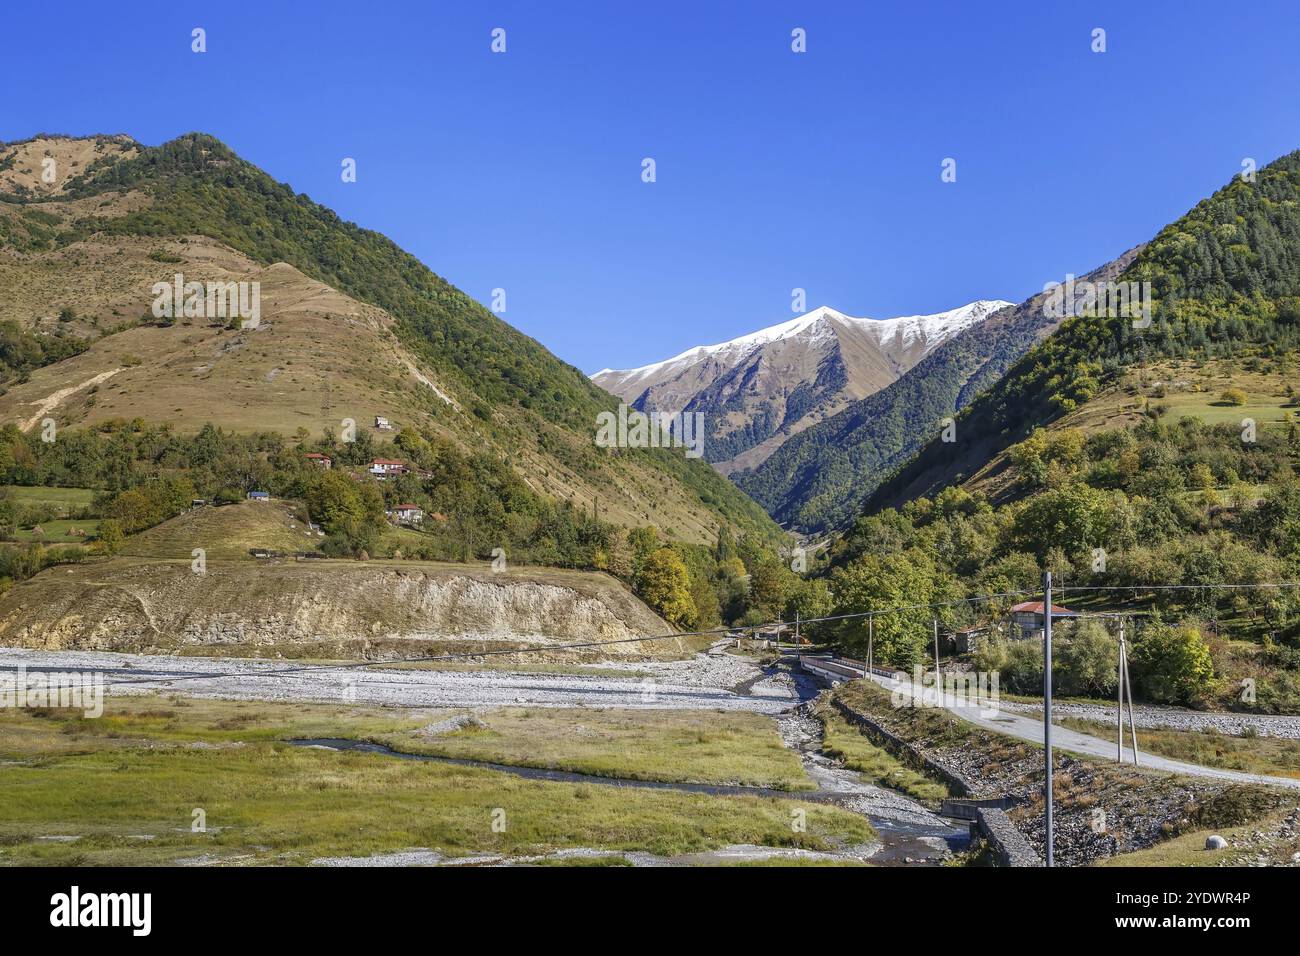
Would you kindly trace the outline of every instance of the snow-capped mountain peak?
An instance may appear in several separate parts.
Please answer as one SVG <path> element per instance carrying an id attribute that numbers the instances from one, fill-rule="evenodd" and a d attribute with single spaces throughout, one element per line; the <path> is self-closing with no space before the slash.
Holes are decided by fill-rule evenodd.
<path id="1" fill-rule="evenodd" d="M 631 369 L 602 369 L 591 376 L 599 384 L 616 394 L 624 395 L 633 384 L 647 382 L 711 358 L 724 362 L 743 359 L 756 349 L 783 340 L 801 337 L 811 340 L 824 339 L 835 334 L 830 322 L 857 326 L 881 343 L 890 343 L 891 347 L 907 349 L 918 339 L 924 340 L 926 353 L 943 341 L 1011 303 L 1000 300 L 979 300 L 948 311 L 927 315 L 914 315 L 883 319 L 853 317 L 828 306 L 820 306 L 784 322 L 716 344 L 696 346 L 667 359 Z"/>
<path id="2" fill-rule="evenodd" d="M 978 300 L 954 309 L 934 314 L 905 316 L 879 320 L 863 319 L 852 320 L 864 323 L 864 327 L 882 341 L 895 337 L 901 337 L 905 345 L 918 338 L 925 338 L 927 342 L 927 353 L 940 343 L 1013 303 L 1002 300 Z"/>
<path id="3" fill-rule="evenodd" d="M 893 382 L 942 343 L 1011 303 L 1000 300 L 979 300 L 941 313 L 878 319 L 851 316 L 825 305 L 776 324 L 716 344 L 695 346 L 665 360 L 626 370 L 603 369 L 591 377 L 596 383 L 641 410 L 681 411 L 687 409 L 712 413 L 711 437 L 706 443 L 705 456 L 723 469 L 753 466 L 797 430 Z M 787 399 L 798 392 L 801 398 L 787 408 Z"/>

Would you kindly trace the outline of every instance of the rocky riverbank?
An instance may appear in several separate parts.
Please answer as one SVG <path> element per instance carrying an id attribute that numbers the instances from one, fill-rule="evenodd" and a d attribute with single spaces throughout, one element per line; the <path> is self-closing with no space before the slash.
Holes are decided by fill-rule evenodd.
<path id="1" fill-rule="evenodd" d="M 1054 853 L 1059 865 L 1082 865 L 1102 858 L 1141 849 L 1188 830 L 1243 822 L 1296 802 L 1296 795 L 1265 787 L 1187 778 L 1083 759 L 1058 751 L 1054 760 Z M 933 763 L 972 797 L 1010 797 L 1015 803 L 1008 816 L 1041 856 L 1046 853 L 1042 790 L 1044 773 L 1042 749 L 965 723 L 943 711 L 930 708 L 892 708 L 887 691 L 857 682 L 835 690 L 841 704 L 877 729 L 898 752 L 922 768 Z"/>

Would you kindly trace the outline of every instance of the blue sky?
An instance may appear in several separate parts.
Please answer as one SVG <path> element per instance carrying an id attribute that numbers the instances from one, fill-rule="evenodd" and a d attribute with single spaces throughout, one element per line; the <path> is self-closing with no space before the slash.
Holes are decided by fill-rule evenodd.
<path id="1" fill-rule="evenodd" d="M 480 301 L 505 288 L 508 320 L 583 370 L 639 365 L 790 318 L 791 288 L 807 289 L 808 303 L 876 317 L 938 311 L 978 298 L 1022 299 L 1067 271 L 1084 272 L 1146 238 L 1239 171 L 1244 156 L 1264 163 L 1300 146 L 1300 9 L 1295 0 L 1250 2 L 767 3 L 497 3 L 71 2 L 52 13 L 38 3 L 6 4 L 0 48 L 9 82 L 0 106 L 0 140 L 42 132 L 125 132 L 150 145 L 194 129 L 210 132 L 274 176 L 366 227 L 380 230 Z M 342 158 L 357 159 L 358 182 L 340 182 Z M 507 53 L 490 53 L 491 30 L 506 29 Z M 206 29 L 208 53 L 190 52 L 195 26 Z M 792 53 L 790 32 L 806 29 L 808 52 Z M 957 159 L 957 182 L 941 183 L 940 163 Z M 640 180 L 644 157 L 657 161 L 657 183 Z M 1106 29 L 1106 53 L 1089 50 L 1095 27 Z"/>

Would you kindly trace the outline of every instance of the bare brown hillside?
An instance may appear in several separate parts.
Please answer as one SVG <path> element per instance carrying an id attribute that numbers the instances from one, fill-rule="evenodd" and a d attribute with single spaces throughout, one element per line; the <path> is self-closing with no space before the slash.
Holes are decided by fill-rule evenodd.
<path id="1" fill-rule="evenodd" d="M 209 562 L 205 574 L 195 574 L 188 561 L 117 558 L 97 564 L 48 570 L 0 595 L 0 646 L 163 653 L 201 653 L 241 656 L 390 659 L 460 651 L 504 650 L 578 642 L 611 641 L 670 633 L 672 629 L 616 580 L 602 574 L 544 569 L 521 569 L 495 573 L 484 567 L 413 562 L 302 561 L 249 559 Z M 579 656 L 592 657 L 678 656 L 690 650 L 679 639 L 607 645 Z"/>
<path id="2" fill-rule="evenodd" d="M 85 138 L 57 137 L 41 137 L 8 146 L 0 145 L 0 192 L 26 196 L 57 196 L 63 194 L 66 184 L 71 178 L 84 173 L 95 163 L 110 158 L 125 158 L 138 153 L 136 145 L 126 136 L 98 136 Z"/>

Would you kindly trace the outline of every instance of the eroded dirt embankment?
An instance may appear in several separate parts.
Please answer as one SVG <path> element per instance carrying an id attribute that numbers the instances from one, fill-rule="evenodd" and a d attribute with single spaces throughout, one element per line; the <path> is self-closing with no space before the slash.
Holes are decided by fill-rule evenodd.
<path id="1" fill-rule="evenodd" d="M 195 573 L 188 562 L 116 560 L 90 566 L 52 568 L 0 595 L 0 646 L 149 653 L 218 653 L 232 655 L 389 658 L 461 650 L 482 650 L 580 642 L 617 641 L 669 633 L 672 629 L 617 581 L 604 575 L 538 569 L 494 573 L 453 565 L 333 561 L 209 563 L 204 574 Z M 673 656 L 688 650 L 675 639 L 606 645 L 598 650 L 602 657 Z"/>

